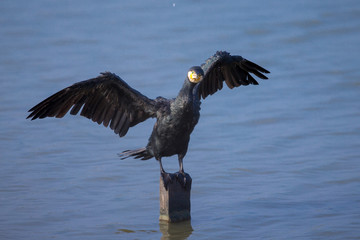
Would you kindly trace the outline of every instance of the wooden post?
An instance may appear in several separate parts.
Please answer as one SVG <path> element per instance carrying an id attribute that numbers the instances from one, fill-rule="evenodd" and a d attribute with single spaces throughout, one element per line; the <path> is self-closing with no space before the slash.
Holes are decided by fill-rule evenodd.
<path id="1" fill-rule="evenodd" d="M 185 174 L 186 180 L 185 185 L 183 180 L 179 180 L 178 177 L 184 178 L 184 176 L 180 174 L 169 174 L 171 181 L 169 181 L 165 189 L 163 179 L 160 175 L 160 215 L 159 219 L 164 221 L 171 222 L 178 222 L 188 220 L 191 218 L 190 211 L 190 195 L 192 180 L 189 174 Z"/>

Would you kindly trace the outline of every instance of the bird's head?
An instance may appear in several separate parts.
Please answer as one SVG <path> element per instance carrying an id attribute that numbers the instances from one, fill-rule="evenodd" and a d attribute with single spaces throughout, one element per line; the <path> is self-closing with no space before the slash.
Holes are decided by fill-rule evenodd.
<path id="1" fill-rule="evenodd" d="M 204 75 L 204 73 L 201 67 L 197 66 L 194 66 L 189 69 L 188 74 L 187 76 L 189 81 L 193 83 L 197 83 L 201 81 L 203 79 Z"/>

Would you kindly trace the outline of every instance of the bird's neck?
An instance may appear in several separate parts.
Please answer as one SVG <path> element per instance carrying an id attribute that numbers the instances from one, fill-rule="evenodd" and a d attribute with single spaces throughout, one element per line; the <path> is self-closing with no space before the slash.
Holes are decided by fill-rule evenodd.
<path id="1" fill-rule="evenodd" d="M 187 99 L 192 100 L 193 96 L 193 92 L 194 86 L 197 84 L 192 83 L 187 79 L 185 79 L 184 83 L 176 99 L 180 99 L 179 98 L 183 99 Z"/>

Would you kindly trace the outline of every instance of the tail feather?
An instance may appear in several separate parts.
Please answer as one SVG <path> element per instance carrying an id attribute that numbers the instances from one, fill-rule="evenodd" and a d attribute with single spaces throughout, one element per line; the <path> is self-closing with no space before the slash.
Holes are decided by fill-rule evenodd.
<path id="1" fill-rule="evenodd" d="M 145 147 L 143 148 L 141 148 L 133 150 L 128 150 L 121 152 L 123 153 L 118 154 L 122 161 L 123 160 L 127 158 L 132 157 L 136 159 L 147 160 L 153 157 L 152 154 L 151 156 Z"/>

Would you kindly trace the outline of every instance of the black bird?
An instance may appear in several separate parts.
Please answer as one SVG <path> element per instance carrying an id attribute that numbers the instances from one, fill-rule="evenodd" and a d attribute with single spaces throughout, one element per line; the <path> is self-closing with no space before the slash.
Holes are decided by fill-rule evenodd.
<path id="1" fill-rule="evenodd" d="M 179 174 L 185 175 L 183 164 L 183 159 L 187 152 L 190 135 L 198 121 L 200 109 L 201 99 L 213 94 L 217 91 L 222 89 L 224 80 L 229 89 L 249 84 L 258 85 L 257 81 L 252 77 L 251 73 L 262 79 L 268 79 L 263 73 L 270 73 L 269 71 L 250 61 L 238 56 L 231 56 L 228 52 L 218 51 L 202 65 L 191 67 L 188 72 L 183 85 L 177 97 L 173 99 L 166 99 L 162 97 L 150 99 L 131 87 L 118 76 L 110 72 L 106 72 L 95 78 L 76 83 L 52 95 L 29 110 L 30 114 L 27 118 L 33 120 L 38 118 L 53 117 L 61 118 L 71 109 L 70 114 L 75 115 L 81 110 L 80 115 L 88 118 L 106 127 L 110 125 L 112 130 L 121 137 L 125 136 L 129 128 L 151 117 L 157 119 L 146 147 L 134 150 L 128 150 L 121 153 L 121 158 L 133 157 L 145 160 L 155 157 L 160 163 L 161 174 L 165 183 L 169 177 L 162 165 L 162 157 L 171 156 L 177 154 L 179 163 Z"/>

